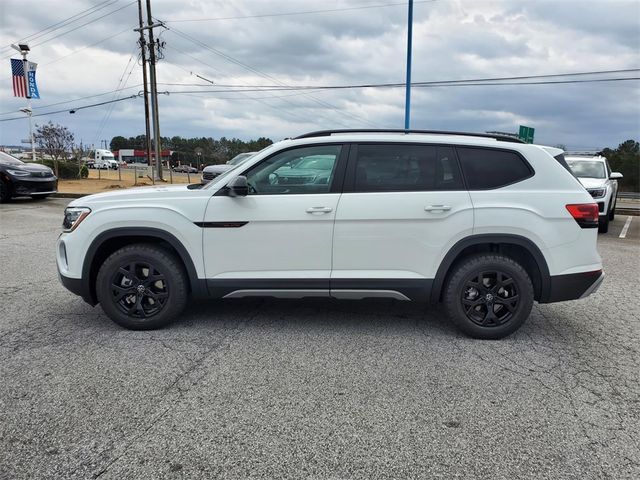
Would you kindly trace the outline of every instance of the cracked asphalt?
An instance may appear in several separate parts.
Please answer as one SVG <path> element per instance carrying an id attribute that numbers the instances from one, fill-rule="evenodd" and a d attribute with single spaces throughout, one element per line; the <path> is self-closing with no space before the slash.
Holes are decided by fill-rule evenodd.
<path id="1" fill-rule="evenodd" d="M 425 312 L 422 306 L 391 301 L 268 300 L 212 301 L 192 304 L 179 322 L 159 332 L 132 332 L 117 327 L 97 308 L 85 304 L 58 284 L 53 250 L 66 200 L 54 199 L 41 202 L 15 201 L 0 208 L 0 479 L 314 478 L 319 479 L 383 478 L 590 479 L 640 479 L 640 303 L 638 292 L 640 265 L 640 218 L 636 218 L 625 239 L 618 238 L 626 217 L 616 219 L 609 234 L 600 236 L 599 246 L 608 275 L 597 294 L 582 301 L 536 306 L 522 330 L 502 341 L 477 341 L 458 334 L 437 309 Z"/>

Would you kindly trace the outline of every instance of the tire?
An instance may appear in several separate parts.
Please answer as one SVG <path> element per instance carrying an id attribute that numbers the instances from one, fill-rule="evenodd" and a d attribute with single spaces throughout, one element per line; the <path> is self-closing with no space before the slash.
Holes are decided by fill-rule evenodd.
<path id="1" fill-rule="evenodd" d="M 455 266 L 445 286 L 443 298 L 446 311 L 453 323 L 464 333 L 474 338 L 483 339 L 501 339 L 518 330 L 529 316 L 533 305 L 534 293 L 531 279 L 522 266 L 510 258 L 499 254 L 479 254 L 465 258 Z"/>
<path id="2" fill-rule="evenodd" d="M 4 181 L 0 180 L 0 203 L 6 203 L 10 201 L 11 199 L 11 192 L 9 186 Z"/>
<path id="3" fill-rule="evenodd" d="M 100 267 L 96 281 L 96 291 L 97 297 L 105 313 L 117 324 L 130 330 L 147 330 L 161 328 L 172 322 L 183 310 L 186 305 L 188 290 L 188 281 L 182 262 L 168 251 L 160 247 L 149 244 L 134 244 L 122 248 L 110 255 Z M 149 277 L 159 277 L 154 281 Z"/>
<path id="4" fill-rule="evenodd" d="M 607 233 L 609 228 L 609 214 L 607 214 L 607 215 L 599 217 L 598 232 L 601 233 Z"/>
<path id="5" fill-rule="evenodd" d="M 617 202 L 617 199 L 616 199 L 609 213 L 609 220 L 612 221 L 615 219 L 615 210 Z"/>

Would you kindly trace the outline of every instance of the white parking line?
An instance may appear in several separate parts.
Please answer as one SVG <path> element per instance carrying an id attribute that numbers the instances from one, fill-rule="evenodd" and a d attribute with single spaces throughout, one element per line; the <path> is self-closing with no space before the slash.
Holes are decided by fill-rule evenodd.
<path id="1" fill-rule="evenodd" d="M 624 226 L 619 236 L 619 238 L 625 238 L 627 234 L 628 230 L 633 218 L 632 216 L 628 216 Z"/>

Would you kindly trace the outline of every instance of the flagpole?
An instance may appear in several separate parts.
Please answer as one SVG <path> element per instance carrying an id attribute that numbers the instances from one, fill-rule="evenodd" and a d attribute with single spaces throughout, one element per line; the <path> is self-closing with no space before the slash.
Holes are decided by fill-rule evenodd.
<path id="1" fill-rule="evenodd" d="M 32 162 L 36 163 L 36 155 L 35 151 L 34 138 L 32 124 L 32 106 L 31 99 L 32 98 L 28 97 L 28 106 L 27 106 L 29 113 L 28 112 L 29 122 L 29 130 L 31 146 Z"/>

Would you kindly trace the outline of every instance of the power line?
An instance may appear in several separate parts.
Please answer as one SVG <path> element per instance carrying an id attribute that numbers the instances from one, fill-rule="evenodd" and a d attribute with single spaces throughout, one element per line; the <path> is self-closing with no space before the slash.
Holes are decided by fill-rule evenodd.
<path id="1" fill-rule="evenodd" d="M 59 57 L 51 61 L 40 65 L 43 66 L 49 65 L 76 54 L 79 52 L 95 46 L 105 42 L 122 34 L 129 31 L 133 30 L 132 26 L 125 29 L 115 34 L 111 35 L 96 42 L 73 51 L 61 57 Z"/>
<path id="2" fill-rule="evenodd" d="M 73 32 L 99 20 L 106 17 L 118 12 L 134 4 L 138 0 L 135 0 L 125 5 L 93 19 L 66 31 L 60 33 L 44 40 L 31 46 L 32 50 L 35 47 L 42 45 L 50 41 Z M 7 56 L 3 57 L 3 59 L 9 58 L 13 55 L 11 53 Z"/>
<path id="3" fill-rule="evenodd" d="M 274 17 L 289 16 L 305 15 L 325 13 L 339 12 L 361 10 L 400 6 L 406 6 L 409 2 L 397 2 L 399 3 L 378 4 L 339 8 L 301 11 L 291 12 L 284 12 L 268 14 L 262 14 L 238 16 L 206 18 L 199 18 L 175 20 L 170 20 L 165 23 L 178 23 L 195 22 L 216 21 L 229 20 L 248 19 Z M 417 0 L 413 3 L 432 3 L 438 0 Z"/>
<path id="4" fill-rule="evenodd" d="M 275 91 L 273 92 L 288 91 L 313 90 L 317 92 L 330 90 L 345 89 L 384 88 L 404 88 L 404 83 L 396 84 L 381 84 L 333 86 L 293 87 L 255 88 L 224 90 L 225 89 L 209 90 L 193 90 L 169 91 L 170 94 L 188 93 L 192 94 L 203 93 L 264 92 Z M 626 78 L 616 78 L 594 79 L 545 81 L 535 82 L 504 82 L 470 83 L 451 83 L 425 84 L 413 83 L 412 87 L 423 88 L 456 87 L 465 86 L 501 86 L 534 85 L 566 84 L 587 83 L 612 82 L 640 80 L 640 77 L 628 77 Z"/>
<path id="5" fill-rule="evenodd" d="M 34 39 L 56 30 L 76 21 L 92 14 L 99 10 L 119 1 L 121 0 L 107 0 L 82 11 L 54 24 L 51 25 L 20 39 L 15 43 L 34 40 Z M 8 45 L 1 48 L 3 50 L 12 49 L 11 45 Z"/>
<path id="6" fill-rule="evenodd" d="M 61 110 L 49 112 L 45 112 L 37 114 L 33 114 L 32 117 L 46 116 L 61 113 L 74 113 L 80 110 L 86 109 L 109 104 L 118 102 L 130 99 L 134 99 L 139 97 L 139 95 L 132 95 L 130 96 L 116 99 L 98 103 L 80 106 L 79 107 L 69 108 Z M 20 117 L 15 117 L 4 119 L 0 119 L 0 122 L 4 122 L 18 120 L 24 120 L 24 116 Z"/>
<path id="7" fill-rule="evenodd" d="M 286 83 L 278 80 L 274 77 L 258 70 L 222 52 L 199 40 L 194 38 L 187 34 L 175 28 L 165 27 L 170 31 L 175 33 L 179 36 L 190 41 L 199 46 L 206 49 L 230 62 L 242 67 L 262 77 L 288 87 Z M 326 108 L 336 111 L 341 117 L 346 115 L 359 121 L 376 127 L 380 126 L 360 116 L 338 108 L 309 94 L 307 97 L 316 103 Z"/>

